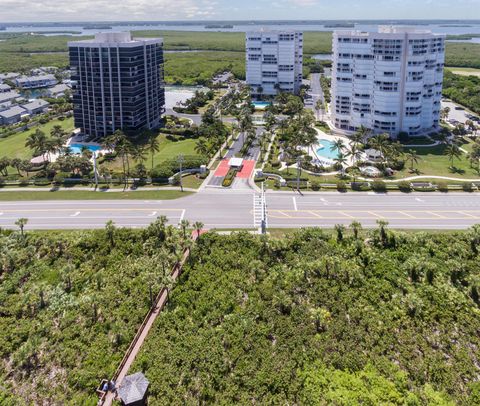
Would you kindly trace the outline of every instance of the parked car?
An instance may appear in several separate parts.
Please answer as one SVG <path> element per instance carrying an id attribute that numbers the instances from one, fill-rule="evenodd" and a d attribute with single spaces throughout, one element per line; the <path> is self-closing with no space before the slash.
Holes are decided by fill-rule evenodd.
<path id="1" fill-rule="evenodd" d="M 465 110 L 465 108 L 460 106 L 456 106 L 455 109 L 456 110 L 460 110 L 461 111 Z"/>

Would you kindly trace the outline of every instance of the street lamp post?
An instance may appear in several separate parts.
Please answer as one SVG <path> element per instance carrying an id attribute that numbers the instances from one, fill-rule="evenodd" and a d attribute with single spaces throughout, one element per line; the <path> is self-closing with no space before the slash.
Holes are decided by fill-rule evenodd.
<path id="1" fill-rule="evenodd" d="M 300 155 L 297 159 L 297 191 L 300 191 L 300 184 L 301 168 L 302 158 Z"/>
<path id="2" fill-rule="evenodd" d="M 183 167 L 184 157 L 183 155 L 179 155 L 178 158 L 180 172 L 179 175 L 180 186 L 182 193 L 183 191 L 183 183 L 182 179 Z"/>

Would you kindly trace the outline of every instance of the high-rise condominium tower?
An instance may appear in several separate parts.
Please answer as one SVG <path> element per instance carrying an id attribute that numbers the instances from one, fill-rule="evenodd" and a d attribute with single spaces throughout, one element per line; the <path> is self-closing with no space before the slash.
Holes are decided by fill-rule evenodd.
<path id="1" fill-rule="evenodd" d="M 303 55 L 303 33 L 299 32 L 283 31 L 277 31 L 273 32 L 265 31 L 251 32 L 246 34 L 246 83 L 252 87 L 252 93 L 253 97 L 272 96 L 276 95 L 280 91 L 298 94 L 302 83 Z"/>
<path id="2" fill-rule="evenodd" d="M 378 32 L 336 31 L 333 36 L 332 117 L 333 124 L 339 129 L 347 131 L 354 131 L 363 126 L 377 133 L 387 132 L 394 136 L 404 132 L 414 136 L 438 128 L 439 122 L 445 52 L 445 36 L 433 34 L 429 31 L 390 27 L 380 27 Z"/>
<path id="3" fill-rule="evenodd" d="M 121 129 L 128 133 L 144 128 L 151 129 L 159 126 L 165 103 L 163 64 L 163 39 L 133 39 L 130 33 L 103 33 L 95 35 L 95 39 L 73 42 L 69 42 L 70 65 L 72 70 L 74 113 L 75 124 L 85 135 L 101 137 L 111 134 L 117 129 Z"/>

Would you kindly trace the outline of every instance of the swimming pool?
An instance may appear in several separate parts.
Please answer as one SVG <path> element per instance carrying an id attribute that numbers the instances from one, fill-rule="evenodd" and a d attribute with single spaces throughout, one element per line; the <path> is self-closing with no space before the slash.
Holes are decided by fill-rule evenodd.
<path id="1" fill-rule="evenodd" d="M 265 102 L 255 101 L 251 103 L 254 105 L 255 109 L 262 110 L 266 108 L 268 106 L 272 104 L 269 102 Z"/>
<path id="2" fill-rule="evenodd" d="M 77 144 L 70 144 L 68 147 L 70 148 L 73 154 L 81 154 L 83 146 L 84 147 L 85 147 L 91 151 L 94 152 L 99 151 L 103 148 L 101 146 L 97 145 Z"/>
<path id="3" fill-rule="evenodd" d="M 316 151 L 316 154 L 320 157 L 321 157 L 327 158 L 333 160 L 338 157 L 339 153 L 339 152 L 337 148 L 331 149 L 335 145 L 332 141 L 324 139 L 319 139 L 318 142 L 320 146 Z"/>

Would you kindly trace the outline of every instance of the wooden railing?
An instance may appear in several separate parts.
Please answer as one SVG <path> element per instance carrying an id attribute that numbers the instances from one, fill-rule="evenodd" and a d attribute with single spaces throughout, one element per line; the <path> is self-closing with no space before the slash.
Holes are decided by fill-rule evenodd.
<path id="1" fill-rule="evenodd" d="M 134 350 L 140 339 L 140 338 L 145 339 L 145 329 L 147 325 L 151 326 L 156 317 L 161 311 L 167 302 L 168 294 L 168 288 L 163 287 L 157 295 L 154 302 L 150 308 L 142 323 L 138 329 L 136 334 L 125 353 L 123 358 L 113 375 L 111 380 L 115 382 L 116 388 L 120 385 L 129 368 L 129 365 L 126 369 L 127 364 L 130 360 L 130 366 L 133 361 L 138 352 L 134 354 Z M 191 248 L 185 248 L 181 260 L 176 262 L 172 268 L 171 275 L 174 281 L 177 279 L 184 265 L 190 254 Z M 100 395 L 98 405 L 107 406 L 111 405 L 115 397 L 114 393 L 110 392 L 97 391 Z M 192 240 L 195 241 L 199 234 L 195 232 L 192 235 Z M 162 303 L 160 303 L 165 294 L 166 296 Z"/>

